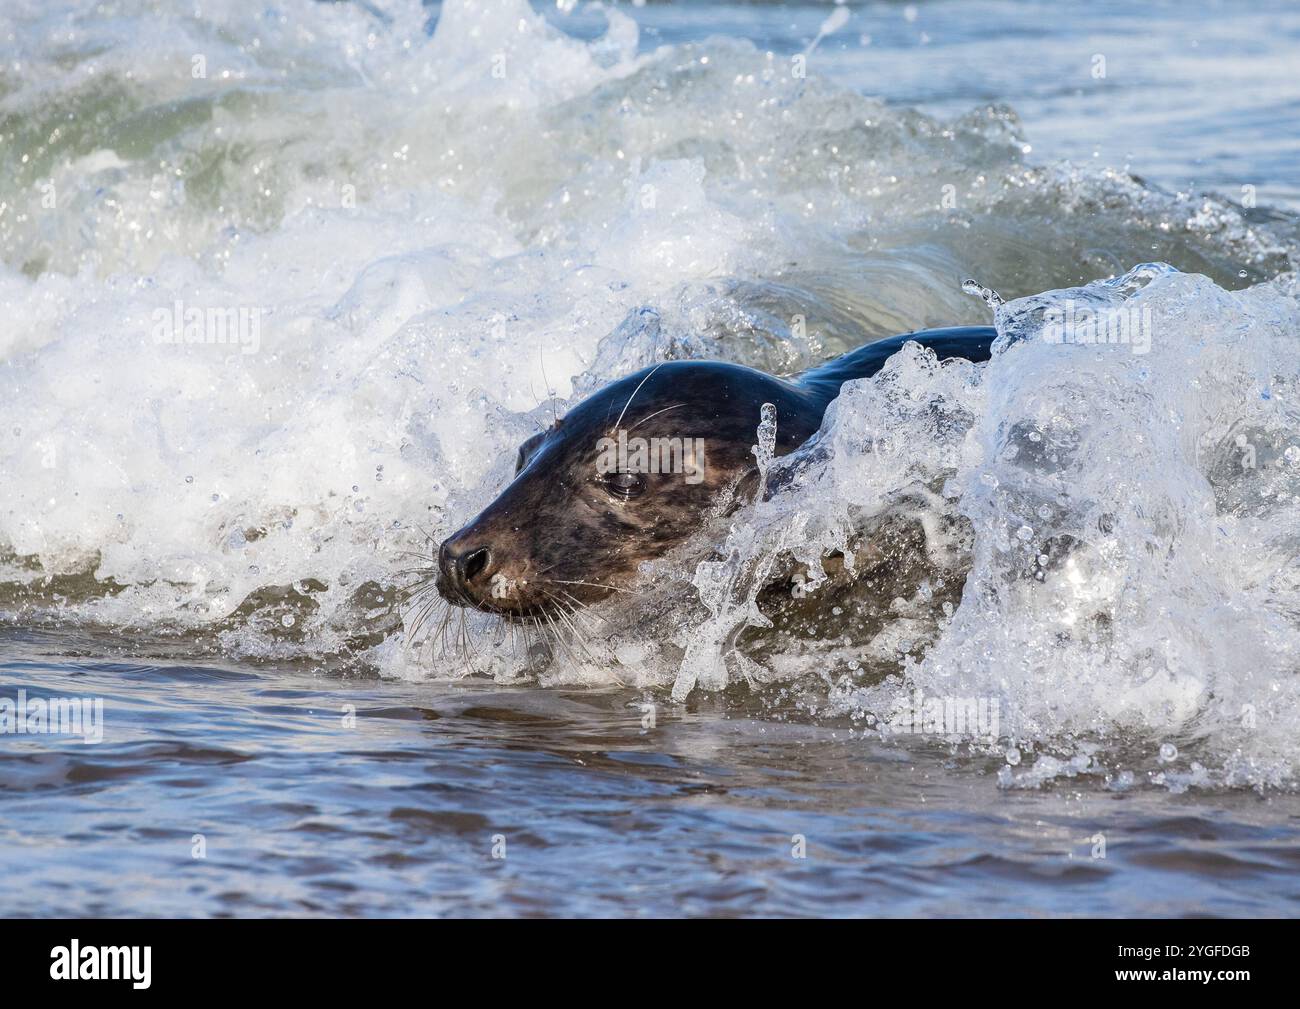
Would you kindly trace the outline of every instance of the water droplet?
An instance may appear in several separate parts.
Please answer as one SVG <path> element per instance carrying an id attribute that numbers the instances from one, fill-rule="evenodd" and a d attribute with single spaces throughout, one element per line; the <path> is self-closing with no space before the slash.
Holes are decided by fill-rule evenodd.
<path id="1" fill-rule="evenodd" d="M 1033 538 L 1033 529 L 1026 525 L 1022 525 L 1017 531 L 1016 535 L 1021 540 L 1027 542 Z"/>
<path id="2" fill-rule="evenodd" d="M 192 484 L 194 479 L 192 475 L 187 475 L 185 478 L 185 482 L 188 484 Z"/>
<path id="3" fill-rule="evenodd" d="M 1022 756 L 1017 747 L 1010 747 L 1006 752 L 1005 756 L 1007 763 L 1013 766 L 1017 765 L 1021 762 Z"/>
<path id="4" fill-rule="evenodd" d="M 1178 755 L 1178 751 L 1175 745 L 1171 743 L 1163 743 L 1159 749 L 1159 758 L 1161 762 L 1168 763 L 1176 759 Z"/>
<path id="5" fill-rule="evenodd" d="M 751 452 L 756 458 L 759 471 L 760 483 L 765 485 L 767 471 L 775 457 L 777 425 L 777 407 L 771 403 L 763 403 L 760 409 L 760 422 L 757 428 L 757 444 L 751 447 Z"/>
<path id="6" fill-rule="evenodd" d="M 295 622 L 295 617 L 291 614 L 286 614 L 281 617 L 281 625 L 287 628 L 293 626 Z"/>
<path id="7" fill-rule="evenodd" d="M 992 310 L 1005 303 L 1000 295 L 995 291 L 980 284 L 975 279 L 967 279 L 962 282 L 961 289 L 964 293 L 980 298 Z"/>

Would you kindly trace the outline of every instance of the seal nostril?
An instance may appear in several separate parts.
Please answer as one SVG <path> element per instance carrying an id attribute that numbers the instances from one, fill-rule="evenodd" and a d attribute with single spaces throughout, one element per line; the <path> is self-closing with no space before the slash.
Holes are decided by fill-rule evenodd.
<path id="1" fill-rule="evenodd" d="M 468 554 L 461 560 L 461 569 L 462 577 L 465 582 L 471 582 L 485 570 L 490 562 L 491 556 L 489 549 L 484 546 Z"/>

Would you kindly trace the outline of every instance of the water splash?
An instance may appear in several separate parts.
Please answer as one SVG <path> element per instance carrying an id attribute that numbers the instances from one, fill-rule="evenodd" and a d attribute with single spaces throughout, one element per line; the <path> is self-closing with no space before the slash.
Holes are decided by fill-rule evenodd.
<path id="1" fill-rule="evenodd" d="M 775 458 L 777 426 L 777 409 L 774 403 L 763 403 L 759 414 L 761 418 L 757 430 L 757 443 L 751 447 L 751 454 L 755 455 L 759 476 L 759 492 L 760 498 L 766 489 L 768 472 Z"/>
<path id="2" fill-rule="evenodd" d="M 973 279 L 966 279 L 961 283 L 961 288 L 964 293 L 980 298 L 988 308 L 995 310 L 1004 303 L 1003 298 L 991 288 L 983 286 Z"/>
<path id="3" fill-rule="evenodd" d="M 850 19 L 852 13 L 842 0 L 837 0 L 837 6 L 823 21 L 816 35 L 804 51 L 805 56 L 811 54 L 824 39 L 834 34 L 844 27 Z"/>
<path id="4" fill-rule="evenodd" d="M 16 136 L 0 150 L 0 258 L 0 468 L 0 619 L 165 634 L 193 651 L 366 664 L 394 677 L 462 676 L 466 669 L 405 659 L 390 605 L 400 572 L 482 506 L 509 480 L 518 444 L 554 419 L 533 392 L 552 389 L 563 403 L 656 361 L 713 355 L 786 374 L 913 325 L 979 323 L 990 308 L 1003 337 L 988 367 L 938 363 L 908 349 L 872 382 L 849 383 L 809 452 L 779 459 L 763 434 L 756 454 L 771 494 L 704 545 L 721 556 L 676 572 L 654 633 L 634 624 L 619 654 L 654 652 L 641 681 L 689 692 L 741 680 L 843 677 L 819 696 L 841 714 L 887 708 L 900 688 L 997 693 L 1021 759 L 1014 784 L 1044 750 L 1088 735 L 1114 769 L 1119 737 L 1178 747 L 1163 782 L 1193 780 L 1193 760 L 1217 782 L 1282 783 L 1293 777 L 1296 536 L 1295 249 L 1286 229 L 1215 198 L 1169 196 L 1123 174 L 1027 163 L 1014 112 L 992 107 L 946 122 L 792 74 L 782 57 L 726 40 L 638 52 L 635 22 L 614 10 L 593 43 L 566 36 L 517 0 L 445 2 L 431 39 L 420 3 L 390 3 L 381 19 L 359 7 L 285 0 L 275 10 L 217 0 L 196 18 L 157 19 L 148 3 L 84 8 L 69 39 L 51 50 L 43 5 L 18 5 L 7 23 L 25 73 L 3 78 Z M 737 628 L 756 627 L 757 585 L 788 562 L 802 566 L 814 601 L 827 583 L 826 555 L 855 563 L 854 525 L 896 513 L 924 531 L 919 553 L 939 574 L 844 614 L 877 631 L 866 644 L 834 637 L 756 658 L 736 644 Z M 176 305 L 261 310 L 261 348 L 154 342 L 152 320 Z M 1095 310 L 1150 309 L 1150 347 L 1051 338 L 1049 313 L 1069 300 Z M 476 670 L 518 676 L 486 640 Z M 951 283 L 973 272 L 999 278 L 1006 300 L 976 282 Z M 962 194 L 955 211 L 935 211 L 939 184 Z M 196 37 L 203 38 L 209 76 L 190 75 Z M 1240 270 L 1274 281 L 1234 292 Z M 547 676 L 594 676 L 558 661 Z M 1069 287 L 1114 269 L 1115 281 Z M 41 207 L 44 180 L 60 197 Z"/>

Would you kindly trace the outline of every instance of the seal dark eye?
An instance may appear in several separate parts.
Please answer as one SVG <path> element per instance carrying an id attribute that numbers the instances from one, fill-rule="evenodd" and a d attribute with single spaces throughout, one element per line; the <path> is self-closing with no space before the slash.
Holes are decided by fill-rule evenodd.
<path id="1" fill-rule="evenodd" d="M 605 475 L 601 478 L 604 486 L 612 494 L 623 499 L 627 499 L 637 496 L 645 490 L 647 481 L 643 474 L 628 472 L 614 472 Z"/>

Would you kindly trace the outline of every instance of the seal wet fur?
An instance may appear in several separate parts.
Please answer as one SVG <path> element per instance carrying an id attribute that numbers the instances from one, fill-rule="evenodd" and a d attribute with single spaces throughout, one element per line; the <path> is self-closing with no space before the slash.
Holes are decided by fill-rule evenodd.
<path id="1" fill-rule="evenodd" d="M 628 588 L 643 562 L 661 557 L 690 538 L 714 509 L 750 499 L 757 488 L 756 432 L 765 403 L 775 407 L 775 456 L 783 456 L 799 448 L 818 431 L 825 413 L 845 382 L 873 376 L 906 344 L 913 341 L 942 359 L 988 360 L 997 331 L 991 327 L 959 327 L 910 333 L 875 342 L 787 380 L 749 367 L 712 361 L 673 361 L 652 366 L 614 382 L 582 401 L 549 429 L 520 446 L 514 479 L 482 512 L 441 544 L 437 557 L 436 590 L 447 602 L 521 621 L 564 620 L 576 609 Z M 610 447 L 636 438 L 641 444 L 697 447 L 698 460 L 678 451 L 670 471 L 646 465 L 608 465 Z"/>

